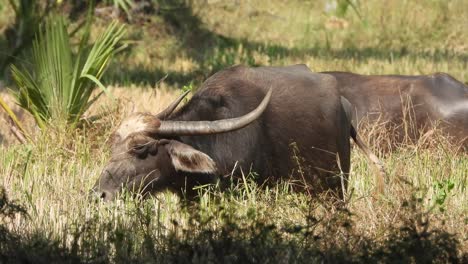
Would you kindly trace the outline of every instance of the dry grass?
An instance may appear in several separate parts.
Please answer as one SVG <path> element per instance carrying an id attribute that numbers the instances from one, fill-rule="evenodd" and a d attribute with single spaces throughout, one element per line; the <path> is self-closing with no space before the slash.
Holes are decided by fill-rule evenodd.
<path id="1" fill-rule="evenodd" d="M 437 144 L 416 143 L 400 147 L 394 152 L 387 153 L 383 160 L 389 173 L 385 186 L 385 193 L 380 196 L 373 195 L 373 169 L 363 155 L 355 149 L 352 156 L 352 171 L 349 186 L 347 206 L 338 208 L 321 200 L 311 200 L 304 194 L 291 192 L 287 182 L 266 190 L 256 185 L 248 174 L 243 183 L 224 191 L 213 188 L 202 191 L 199 203 L 187 206 L 171 193 L 164 193 L 144 201 L 127 197 L 110 204 L 96 203 L 87 200 L 87 194 L 97 178 L 108 157 L 105 140 L 116 125 L 102 126 L 98 123 L 85 131 L 69 134 L 49 132 L 46 136 L 37 137 L 36 146 L 13 145 L 2 149 L 0 165 L 1 184 L 10 198 L 23 205 L 29 216 L 18 214 L 10 220 L 2 218 L 8 229 L 21 237 L 25 247 L 32 247 L 33 252 L 44 258 L 43 262 L 56 258 L 76 258 L 86 262 L 97 262 L 101 258 L 111 262 L 144 261 L 153 258 L 171 262 L 171 258 L 198 262 L 227 260 L 214 254 L 217 247 L 226 247 L 247 258 L 267 258 L 273 248 L 279 250 L 276 257 L 285 261 L 289 259 L 302 262 L 310 258 L 315 259 L 369 261 L 380 259 L 397 260 L 400 252 L 412 260 L 425 256 L 440 257 L 445 261 L 452 257 L 466 258 L 468 233 L 466 213 L 468 198 L 466 187 L 468 156 L 456 152 L 443 137 L 437 137 Z M 160 91 L 152 98 L 154 90 L 135 88 L 130 92 L 115 88 L 112 93 L 123 101 L 124 109 L 115 109 L 102 120 L 109 123 L 117 122 L 125 112 L 146 111 L 153 109 L 141 103 L 151 102 L 162 107 L 176 97 L 175 93 Z M 52 243 L 56 249 L 44 252 L 33 244 Z M 249 243 L 258 243 L 258 252 L 248 252 Z M 289 255 L 298 250 L 304 253 L 296 259 Z M 78 253 L 72 250 L 78 242 Z M 168 249 L 181 251 L 167 253 Z M 51 252 L 60 256 L 47 255 Z"/>
<path id="2" fill-rule="evenodd" d="M 459 152 L 437 129 L 417 141 L 409 140 L 389 153 L 387 146 L 389 132 L 380 126 L 366 128 L 365 139 L 382 158 L 389 174 L 383 195 L 373 195 L 373 169 L 357 148 L 352 151 L 352 169 L 346 206 L 337 208 L 319 199 L 312 201 L 305 195 L 291 191 L 287 182 L 270 189 L 259 188 L 247 174 L 243 183 L 222 192 L 215 187 L 202 189 L 199 203 L 187 204 L 168 192 L 145 200 L 125 196 L 113 203 L 106 204 L 89 201 L 87 195 L 110 155 L 106 141 L 122 117 L 133 111 L 158 112 L 178 95 L 178 88 L 193 81 L 195 86 L 213 71 L 234 63 L 273 65 L 305 63 L 314 71 L 331 70 L 345 70 L 368 74 L 424 74 L 441 71 L 449 73 L 465 83 L 468 79 L 466 56 L 467 32 L 463 28 L 466 23 L 466 1 L 385 1 L 361 1 L 363 15 L 368 21 L 367 27 L 351 12 L 343 18 L 349 25 L 322 10 L 326 2 L 274 1 L 269 5 L 260 5 L 261 0 L 242 2 L 239 8 L 221 0 L 202 6 L 194 3 L 192 11 L 201 17 L 202 27 L 193 31 L 203 37 L 195 38 L 188 32 L 172 27 L 165 28 L 167 21 L 159 17 L 152 17 L 153 24 L 130 26 L 131 38 L 137 38 L 131 49 L 120 57 L 109 72 L 107 81 L 116 85 L 111 89 L 117 102 L 103 96 L 86 116 L 105 113 L 99 121 L 75 131 L 57 128 L 41 134 L 36 132 L 28 114 L 19 114 L 35 137 L 35 145 L 20 145 L 12 138 L 0 112 L 0 134 L 3 138 L 0 147 L 0 182 L 9 198 L 0 195 L 0 263 L 10 256 L 12 261 L 41 263 L 58 262 L 118 263 L 141 262 L 227 262 L 368 262 L 468 262 L 468 229 L 467 154 Z M 20 204 L 27 214 L 18 211 L 14 204 Z M 219 34 L 233 39 L 228 41 L 220 39 Z M 19 109 L 8 99 L 9 104 L 19 113 Z M 154 24 L 163 25 L 161 29 L 155 29 Z M 167 79 L 155 84 L 168 73 Z"/>
<path id="3" fill-rule="evenodd" d="M 85 115 L 84 119 L 109 114 L 113 116 L 112 120 L 105 118 L 101 121 L 94 122 L 98 124 L 111 121 L 107 126 L 112 127 L 124 117 L 133 112 L 148 112 L 157 113 L 162 110 L 179 95 L 178 91 L 171 90 L 163 83 L 155 87 L 146 87 L 142 86 L 136 87 L 124 87 L 112 86 L 108 87 L 113 97 L 101 96 L 98 100 Z M 16 105 L 15 100 L 7 91 L 0 91 L 0 95 L 20 119 L 26 126 L 28 132 L 32 134 L 40 134 L 31 115 Z M 10 124 L 7 114 L 2 111 L 0 114 L 0 144 L 7 146 L 18 142 L 10 130 Z"/>

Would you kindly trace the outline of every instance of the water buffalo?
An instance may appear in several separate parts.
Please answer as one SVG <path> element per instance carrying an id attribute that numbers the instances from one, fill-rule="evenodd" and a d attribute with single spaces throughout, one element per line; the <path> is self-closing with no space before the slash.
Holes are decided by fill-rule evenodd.
<path id="1" fill-rule="evenodd" d="M 431 75 L 413 76 L 391 75 L 362 75 L 345 72 L 323 72 L 335 77 L 338 82 L 338 88 L 342 96 L 348 99 L 354 107 L 356 121 L 360 122 L 364 120 L 368 123 L 383 122 L 391 126 L 394 133 L 392 137 L 393 143 L 398 144 L 407 136 L 412 139 L 417 139 L 436 124 L 451 137 L 452 142 L 461 145 L 466 151 L 468 147 L 468 87 L 447 74 L 443 73 L 438 73 Z"/>
<path id="2" fill-rule="evenodd" d="M 233 177 L 253 171 L 259 175 L 256 180 L 261 183 L 284 179 L 295 181 L 298 189 L 314 194 L 329 190 L 341 197 L 350 168 L 350 136 L 354 139 L 372 161 L 380 166 L 378 159 L 361 142 L 351 124 L 351 104 L 339 95 L 335 78 L 329 75 L 313 73 L 304 64 L 285 67 L 266 67 L 252 68 L 237 66 L 219 72 L 207 79 L 189 101 L 177 111 L 173 112 L 184 95 L 157 116 L 146 113 L 137 113 L 125 119 L 115 132 L 112 146 L 111 159 L 92 190 L 105 200 L 113 199 L 122 187 L 137 189 L 141 193 L 153 193 L 167 189 L 189 196 L 195 195 L 194 186 L 212 183 L 233 171 Z"/>

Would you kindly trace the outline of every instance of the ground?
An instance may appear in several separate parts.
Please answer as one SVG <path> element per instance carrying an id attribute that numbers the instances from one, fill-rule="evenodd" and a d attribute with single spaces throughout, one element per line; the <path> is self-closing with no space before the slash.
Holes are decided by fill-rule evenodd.
<path id="1" fill-rule="evenodd" d="M 285 65 L 304 63 L 314 71 L 338 70 L 369 74 L 430 74 L 436 72 L 446 72 L 462 82 L 468 83 L 468 30 L 468 2 L 460 0 L 448 1 L 360 1 L 357 10 L 349 9 L 344 16 L 338 16 L 331 1 L 251 1 L 208 1 L 176 5 L 161 5 L 157 14 L 135 18 L 127 27 L 127 49 L 115 58 L 105 76 L 104 83 L 110 87 L 115 100 L 103 96 L 85 116 L 106 113 L 98 122 L 75 131 L 55 127 L 40 134 L 29 115 L 16 107 L 6 88 L 15 88 L 7 78 L 1 83 L 0 95 L 18 114 L 34 135 L 34 144 L 22 145 L 13 137 L 4 118 L 5 114 L 0 111 L 0 186 L 4 186 L 0 207 L 0 261 L 47 263 L 51 261 L 88 262 L 256 262 L 381 262 L 468 262 L 468 196 L 467 191 L 468 155 L 458 152 L 438 132 L 422 141 L 405 145 L 392 153 L 385 153 L 377 146 L 370 146 L 381 158 L 388 171 L 384 194 L 375 194 L 373 183 L 374 170 L 357 148 L 353 149 L 351 174 L 346 206 L 340 207 L 291 191 L 286 182 L 272 189 L 261 188 L 252 182 L 254 175 L 246 173 L 243 183 L 221 193 L 215 186 L 201 190 L 200 202 L 187 205 L 169 192 L 144 200 L 125 196 L 111 204 L 96 203 L 88 199 L 88 192 L 98 177 L 109 156 L 109 137 L 121 119 L 132 111 L 158 112 L 179 94 L 183 86 L 197 88 L 202 81 L 218 70 L 234 64 L 259 65 Z M 103 15 L 96 20 L 95 36 L 110 20 Z M 11 21 L 5 15 L 0 21 L 0 30 Z M 371 131 L 365 135 L 366 141 L 373 142 L 375 133 Z"/>

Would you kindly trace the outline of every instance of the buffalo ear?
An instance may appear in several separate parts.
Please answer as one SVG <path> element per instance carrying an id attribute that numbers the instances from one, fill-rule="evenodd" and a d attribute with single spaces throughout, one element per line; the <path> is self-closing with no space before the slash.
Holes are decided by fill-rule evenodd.
<path id="1" fill-rule="evenodd" d="M 202 152 L 197 150 L 190 146 L 177 141 L 172 140 L 167 144 L 165 146 L 171 158 L 173 165 L 177 171 L 183 171 L 193 173 L 207 173 L 211 174 L 216 172 L 216 164 L 209 156 Z"/>

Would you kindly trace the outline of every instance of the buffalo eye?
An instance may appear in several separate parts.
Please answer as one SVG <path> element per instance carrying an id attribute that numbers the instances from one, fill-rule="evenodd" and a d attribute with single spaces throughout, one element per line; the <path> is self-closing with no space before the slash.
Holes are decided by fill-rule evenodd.
<path id="1" fill-rule="evenodd" d="M 153 156 L 157 154 L 159 145 L 156 143 L 151 144 L 149 147 L 148 145 L 148 150 L 149 154 L 153 155 Z"/>
<path id="2" fill-rule="evenodd" d="M 145 159 L 146 158 L 148 154 L 153 155 L 153 156 L 157 154 L 159 145 L 157 141 L 153 141 L 155 142 L 150 142 L 142 144 L 135 144 L 130 150 L 131 153 L 135 155 L 139 158 L 141 159 Z"/>
<path id="3" fill-rule="evenodd" d="M 132 147 L 130 150 L 131 153 L 136 155 L 138 158 L 142 159 L 146 158 L 146 157 L 148 153 L 148 145 L 146 144 L 137 144 L 133 146 Z"/>

